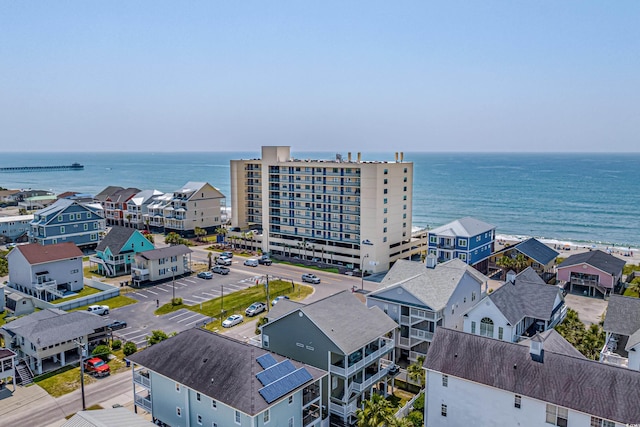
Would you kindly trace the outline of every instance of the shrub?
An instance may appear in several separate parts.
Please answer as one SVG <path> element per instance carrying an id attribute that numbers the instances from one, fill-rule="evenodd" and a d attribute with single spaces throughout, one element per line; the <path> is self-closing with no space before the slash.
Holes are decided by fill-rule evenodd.
<path id="1" fill-rule="evenodd" d="M 92 352 L 92 356 L 96 356 L 99 357 L 105 361 L 108 361 L 111 350 L 108 345 L 99 345 L 94 348 Z"/>
<path id="2" fill-rule="evenodd" d="M 131 342 L 127 342 L 124 344 L 123 351 L 123 352 L 125 356 L 129 356 L 137 352 L 137 347 L 135 343 Z"/>
<path id="3" fill-rule="evenodd" d="M 424 412 L 425 396 L 423 392 L 423 394 L 415 400 L 413 406 L 414 410 L 421 412 L 421 413 Z"/>
<path id="4" fill-rule="evenodd" d="M 260 326 L 264 325 L 264 324 L 268 323 L 268 319 L 265 317 L 263 317 L 259 319 L 256 325 L 255 334 L 257 335 L 261 334 Z"/>
<path id="5" fill-rule="evenodd" d="M 112 350 L 119 350 L 122 346 L 122 342 L 119 340 L 114 340 L 111 345 Z"/>
<path id="6" fill-rule="evenodd" d="M 414 426 L 422 426 L 423 424 L 423 412 L 422 412 L 415 410 L 411 412 L 410 412 L 406 418 L 409 419 Z"/>
<path id="7" fill-rule="evenodd" d="M 181 297 L 175 297 L 177 298 L 172 298 L 171 302 L 173 306 L 183 305 L 183 301 Z"/>
<path id="8" fill-rule="evenodd" d="M 164 340 L 168 339 L 168 336 L 164 331 L 160 330 L 153 330 L 151 335 L 147 337 L 147 342 L 149 346 L 156 344 Z"/>

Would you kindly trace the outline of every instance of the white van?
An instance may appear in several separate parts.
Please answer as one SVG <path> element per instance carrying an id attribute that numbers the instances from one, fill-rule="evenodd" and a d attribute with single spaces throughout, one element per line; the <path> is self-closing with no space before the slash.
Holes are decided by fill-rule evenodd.
<path id="1" fill-rule="evenodd" d="M 244 265 L 249 266 L 256 267 L 260 264 L 259 263 L 258 259 L 254 259 L 252 258 L 244 261 Z"/>

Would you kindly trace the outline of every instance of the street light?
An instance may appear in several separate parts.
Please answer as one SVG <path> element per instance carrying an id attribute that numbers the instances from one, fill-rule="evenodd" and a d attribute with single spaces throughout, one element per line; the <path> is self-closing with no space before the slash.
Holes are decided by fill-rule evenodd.
<path id="1" fill-rule="evenodd" d="M 364 283 L 365 263 L 365 259 L 369 257 L 369 254 L 365 254 L 367 255 L 364 255 L 363 260 L 361 266 L 361 290 L 364 291 Z"/>
<path id="2" fill-rule="evenodd" d="M 86 406 L 84 386 L 84 360 L 86 348 L 84 344 L 74 340 L 74 342 L 80 350 L 80 379 L 81 385 L 82 407 L 82 411 L 86 410 Z"/>

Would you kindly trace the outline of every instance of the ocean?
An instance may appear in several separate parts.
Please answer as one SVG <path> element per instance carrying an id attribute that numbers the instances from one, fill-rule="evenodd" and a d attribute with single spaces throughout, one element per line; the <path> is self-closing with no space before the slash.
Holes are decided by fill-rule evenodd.
<path id="1" fill-rule="evenodd" d="M 414 182 L 413 227 L 435 227 L 465 216 L 471 216 L 496 225 L 498 235 L 519 237 L 532 236 L 553 241 L 602 246 L 640 247 L 640 154 L 585 154 L 413 153 L 405 152 L 404 160 L 414 162 Z M 94 194 L 109 185 L 173 191 L 189 181 L 208 181 L 230 197 L 229 159 L 260 158 L 260 151 L 254 152 L 151 153 L 2 153 L 0 166 L 30 166 L 63 165 L 78 162 L 85 166 L 83 171 L 0 173 L 0 186 L 10 188 L 49 189 L 57 193 L 71 191 Z M 302 159 L 335 159 L 336 153 L 300 152 L 292 151 L 292 156 Z M 394 161 L 394 153 L 363 153 L 363 161 Z"/>

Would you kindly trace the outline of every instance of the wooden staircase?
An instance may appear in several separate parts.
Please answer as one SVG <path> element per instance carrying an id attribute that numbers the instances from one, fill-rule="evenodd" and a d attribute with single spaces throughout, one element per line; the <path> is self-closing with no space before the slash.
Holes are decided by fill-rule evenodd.
<path id="1" fill-rule="evenodd" d="M 25 361 L 21 361 L 16 367 L 17 378 L 17 382 L 23 386 L 33 383 L 33 374 L 28 366 Z"/>

